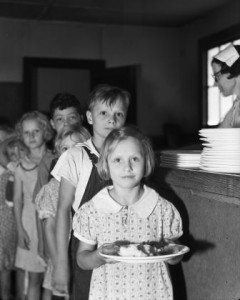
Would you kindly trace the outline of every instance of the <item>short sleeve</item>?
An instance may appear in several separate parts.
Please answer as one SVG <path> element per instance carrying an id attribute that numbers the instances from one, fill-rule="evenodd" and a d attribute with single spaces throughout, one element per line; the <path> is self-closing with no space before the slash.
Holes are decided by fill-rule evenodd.
<path id="1" fill-rule="evenodd" d="M 169 239 L 176 239 L 180 237 L 183 233 L 182 228 L 182 220 L 180 215 L 177 209 L 168 201 L 164 199 L 161 199 L 162 203 L 162 210 L 163 226 L 163 230 L 164 238 Z"/>
<path id="2" fill-rule="evenodd" d="M 93 204 L 89 202 L 85 204 L 75 213 L 73 220 L 73 232 L 75 237 L 79 239 L 79 240 L 88 244 L 94 245 L 97 244 L 96 233 L 96 217 L 94 217 L 95 213 L 94 211 Z"/>
<path id="3" fill-rule="evenodd" d="M 83 155 L 82 152 L 82 148 L 80 147 L 73 147 L 67 151 L 62 154 L 58 160 L 52 172 L 51 173 L 56 179 L 60 181 L 62 177 L 69 181 L 70 182 L 76 187 L 79 180 L 80 168 Z"/>
<path id="4" fill-rule="evenodd" d="M 42 187 L 39 192 L 36 196 L 35 200 L 36 206 L 39 216 L 40 219 L 44 219 L 48 218 L 52 216 L 55 217 L 57 209 L 57 205 L 59 192 L 59 183 L 56 179 L 52 179 L 50 182 Z"/>

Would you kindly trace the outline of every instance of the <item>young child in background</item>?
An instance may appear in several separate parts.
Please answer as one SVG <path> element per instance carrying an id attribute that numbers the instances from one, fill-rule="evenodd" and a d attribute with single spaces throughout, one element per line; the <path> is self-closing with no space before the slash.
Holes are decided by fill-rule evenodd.
<path id="1" fill-rule="evenodd" d="M 69 236 L 68 237 L 70 220 L 69 212 L 71 208 L 75 211 L 85 202 L 89 200 L 102 188 L 106 186 L 107 182 L 102 181 L 97 172 L 95 164 L 98 162 L 99 152 L 106 137 L 114 128 L 119 128 L 123 126 L 125 122 L 130 99 L 129 93 L 119 88 L 105 85 L 96 88 L 90 93 L 89 100 L 88 110 L 86 114 L 88 123 L 92 125 L 93 137 L 81 145 L 80 144 L 70 149 L 61 156 L 56 165 L 52 173 L 58 180 L 61 180 L 58 207 L 56 221 L 56 234 L 57 258 L 54 270 L 54 281 L 56 289 L 62 291 L 67 289 L 70 276 L 69 273 L 69 258 L 68 254 Z M 72 299 L 79 299 L 83 300 L 88 299 L 89 288 L 90 284 L 91 272 L 82 270 L 77 266 L 76 259 L 76 252 L 78 244 L 78 240 L 72 236 L 71 241 L 71 270 L 73 277 L 73 284 Z"/>
<path id="2" fill-rule="evenodd" d="M 20 162 L 15 171 L 14 188 L 14 209 L 18 234 L 18 245 L 16 255 L 15 265 L 18 269 L 19 274 L 18 278 L 24 278 L 25 271 L 27 271 L 29 280 L 28 283 L 27 300 L 40 300 L 40 291 L 43 273 L 45 269 L 45 265 L 43 260 L 38 254 L 38 238 L 36 222 L 36 210 L 33 201 L 33 190 L 35 186 L 37 178 L 37 171 L 38 165 L 46 151 L 46 143 L 51 140 L 53 132 L 47 117 L 38 111 L 33 111 L 24 114 L 16 126 L 17 133 L 28 149 L 28 153 Z M 23 281 L 19 286 L 18 296 L 24 298 L 23 293 Z"/>
<path id="3" fill-rule="evenodd" d="M 162 238 L 174 240 L 182 236 L 182 225 L 181 218 L 175 207 L 166 200 L 162 198 L 152 189 L 142 183 L 142 179 L 150 175 L 154 166 L 154 153 L 146 137 L 135 128 L 126 127 L 112 131 L 104 141 L 98 166 L 99 174 L 103 180 L 112 179 L 113 185 L 103 189 L 90 201 L 82 206 L 75 215 L 73 221 L 74 235 L 81 241 L 77 253 L 77 261 L 80 267 L 87 269 L 94 269 L 91 282 L 90 299 L 106 300 L 111 299 L 173 299 L 172 286 L 166 262 L 161 262 L 147 264 L 113 263 L 99 254 L 105 245 L 117 241 L 128 241 L 134 243 L 153 241 L 158 241 Z M 177 263 L 177 259 L 168 262 Z"/>
<path id="4" fill-rule="evenodd" d="M 56 252 L 55 229 L 55 219 L 57 208 L 59 193 L 60 182 L 53 177 L 48 184 L 44 185 L 40 191 L 37 195 L 35 201 L 39 217 L 43 223 L 46 244 L 47 252 L 49 256 L 47 269 L 44 280 L 43 285 L 44 289 L 50 290 L 50 295 L 54 295 L 49 299 L 66 299 L 67 296 L 66 293 L 62 294 L 54 290 L 52 286 L 52 277 L 53 265 L 56 259 Z M 72 126 L 69 128 L 65 128 L 56 136 L 55 143 L 55 149 L 59 156 L 68 149 L 80 142 L 83 142 L 89 138 L 89 133 L 83 126 L 80 130 L 75 128 Z"/>
<path id="5" fill-rule="evenodd" d="M 58 93 L 52 100 L 49 107 L 50 109 L 50 122 L 54 131 L 56 135 L 61 132 L 63 128 L 74 125 L 81 128 L 82 124 L 82 118 L 83 120 L 81 105 L 78 99 L 73 95 L 69 93 Z M 34 200 L 37 194 L 40 190 L 42 186 L 48 183 L 49 179 L 49 174 L 53 166 L 53 161 L 57 159 L 58 155 L 54 150 L 48 149 L 43 156 L 38 168 L 38 176 L 35 188 L 34 189 L 33 197 Z"/>
<path id="6" fill-rule="evenodd" d="M 26 155 L 26 150 L 24 146 L 18 138 L 14 137 L 10 137 L 1 143 L 0 150 L 0 161 L 1 165 L 5 168 L 4 172 L 0 176 L 0 269 L 1 291 L 1 300 L 9 300 L 11 293 L 14 289 L 12 286 L 12 278 L 11 278 L 14 267 L 15 256 L 17 244 L 17 230 L 13 210 L 13 184 L 14 174 L 18 161 Z"/>
<path id="7" fill-rule="evenodd" d="M 8 125 L 2 124 L 0 126 L 0 152 L 2 153 L 1 147 L 2 149 L 3 143 L 1 142 L 3 142 L 7 139 L 13 135 L 14 135 L 14 129 Z M 4 161 L 5 159 L 3 166 L 0 160 L 0 176 L 5 170 L 5 163 L 6 159 L 8 164 L 8 157 L 7 159 L 5 154 L 3 157 Z M 2 159 L 1 156 L 0 159 Z"/>

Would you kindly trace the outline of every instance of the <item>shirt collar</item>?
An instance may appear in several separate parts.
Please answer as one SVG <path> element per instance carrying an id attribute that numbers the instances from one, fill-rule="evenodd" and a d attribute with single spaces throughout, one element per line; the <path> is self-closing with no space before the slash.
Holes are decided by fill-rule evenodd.
<path id="1" fill-rule="evenodd" d="M 78 146 L 83 147 L 81 146 L 87 147 L 90 151 L 90 152 L 94 154 L 98 157 L 99 157 L 99 153 L 95 146 L 94 145 L 92 141 L 92 138 L 89 138 L 88 140 L 82 143 L 79 143 L 75 145 Z"/>
<path id="2" fill-rule="evenodd" d="M 144 185 L 144 192 L 140 199 L 135 203 L 129 206 L 129 208 L 132 208 L 137 214 L 140 218 L 146 218 L 151 214 L 155 207 L 159 198 L 159 195 L 152 189 Z M 112 213 L 118 213 L 123 207 L 123 206 L 113 200 L 109 194 L 109 189 L 113 188 L 112 187 L 112 186 L 103 189 L 92 200 L 96 209 L 102 211 L 107 214 Z"/>

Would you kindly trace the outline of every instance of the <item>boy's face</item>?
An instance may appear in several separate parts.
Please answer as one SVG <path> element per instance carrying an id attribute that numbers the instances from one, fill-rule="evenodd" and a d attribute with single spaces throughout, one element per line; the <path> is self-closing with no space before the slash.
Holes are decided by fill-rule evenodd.
<path id="1" fill-rule="evenodd" d="M 121 128 L 125 123 L 126 118 L 127 114 L 127 111 L 125 107 L 122 102 L 123 101 L 118 100 L 116 103 L 111 106 L 104 102 L 98 102 L 93 106 L 92 111 L 87 111 L 87 117 L 88 123 L 92 125 L 93 127 L 93 136 L 97 136 L 102 138 L 105 139 L 108 134 L 114 129 L 117 128 Z"/>
<path id="2" fill-rule="evenodd" d="M 71 107 L 61 110 L 57 108 L 54 112 L 53 117 L 51 120 L 51 124 L 52 126 L 56 131 L 58 133 L 65 127 L 70 126 L 68 125 L 73 125 L 77 124 L 81 125 L 82 121 L 82 119 L 75 107 Z"/>

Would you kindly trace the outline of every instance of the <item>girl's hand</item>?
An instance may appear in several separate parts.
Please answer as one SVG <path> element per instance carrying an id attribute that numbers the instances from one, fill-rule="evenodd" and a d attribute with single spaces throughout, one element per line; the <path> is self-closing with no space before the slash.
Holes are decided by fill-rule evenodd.
<path id="1" fill-rule="evenodd" d="M 65 264 L 55 264 L 53 272 L 53 287 L 58 291 L 62 293 L 67 293 L 68 291 L 69 273 L 68 267 L 64 267 Z"/>
<path id="2" fill-rule="evenodd" d="M 30 241 L 29 237 L 27 233 L 23 228 L 20 232 L 19 230 L 18 237 L 18 246 L 21 248 L 28 250 L 30 249 Z"/>
<path id="3" fill-rule="evenodd" d="M 99 247 L 96 251 L 97 251 L 97 254 L 100 260 L 102 260 L 103 263 L 117 263 L 117 261 L 113 259 L 104 257 L 101 255 L 100 254 L 100 253 L 112 255 L 117 255 L 112 252 L 113 250 L 111 245 L 114 245 L 112 244 L 103 244 L 103 245 Z"/>
<path id="4" fill-rule="evenodd" d="M 184 255 L 181 255 L 175 258 L 173 258 L 167 261 L 165 261 L 171 265 L 174 265 L 178 263 L 182 260 L 183 256 Z"/>

